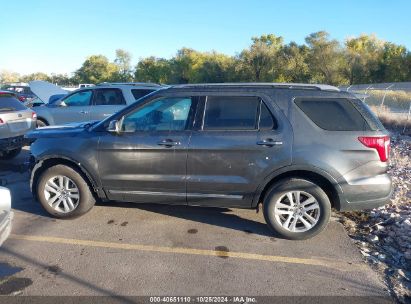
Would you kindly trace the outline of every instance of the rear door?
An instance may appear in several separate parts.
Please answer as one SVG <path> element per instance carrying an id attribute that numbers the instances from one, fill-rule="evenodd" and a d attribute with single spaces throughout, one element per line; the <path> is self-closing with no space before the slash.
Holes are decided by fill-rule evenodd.
<path id="1" fill-rule="evenodd" d="M 126 102 L 121 89 L 115 88 L 104 88 L 102 89 L 95 89 L 94 94 L 93 101 L 90 114 L 90 120 L 102 120 L 111 115 L 121 110 L 126 106 Z"/>
<path id="2" fill-rule="evenodd" d="M 54 106 L 49 109 L 54 119 L 54 124 L 63 124 L 75 122 L 80 122 L 89 121 L 91 117 L 90 115 L 91 109 L 91 103 L 93 95 L 93 90 L 82 90 L 71 94 L 62 99 L 62 103 L 58 106 Z"/>
<path id="3" fill-rule="evenodd" d="M 240 95 L 236 93 L 222 95 L 208 94 L 195 120 L 199 123 L 193 132 L 188 150 L 187 165 L 187 199 L 189 205 L 250 207 L 255 192 L 259 184 L 270 172 L 291 163 L 291 140 L 287 139 L 284 124 L 279 124 L 272 104 L 265 102 L 261 96 L 253 95 Z"/>

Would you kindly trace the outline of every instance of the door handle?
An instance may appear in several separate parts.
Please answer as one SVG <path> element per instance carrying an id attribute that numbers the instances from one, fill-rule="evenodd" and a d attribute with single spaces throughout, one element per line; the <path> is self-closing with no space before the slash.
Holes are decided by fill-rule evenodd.
<path id="1" fill-rule="evenodd" d="M 88 114 L 90 112 L 86 111 L 82 110 L 81 112 L 80 110 L 80 114 Z"/>
<path id="2" fill-rule="evenodd" d="M 276 141 L 271 138 L 268 138 L 261 141 L 258 141 L 257 144 L 258 145 L 270 147 L 282 145 L 284 143 L 281 141 Z"/>
<path id="3" fill-rule="evenodd" d="M 175 146 L 180 145 L 180 142 L 177 142 L 170 139 L 165 139 L 157 143 L 158 145 L 167 147 L 169 148 Z"/>

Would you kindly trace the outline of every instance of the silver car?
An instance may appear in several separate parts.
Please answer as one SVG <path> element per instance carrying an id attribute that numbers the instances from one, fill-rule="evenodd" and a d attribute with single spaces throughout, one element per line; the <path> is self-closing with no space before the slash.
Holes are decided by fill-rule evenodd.
<path id="1" fill-rule="evenodd" d="M 77 122 L 81 122 L 98 120 L 102 120 L 129 105 L 144 96 L 161 88 L 161 85 L 148 83 L 104 83 L 94 86 L 80 89 L 73 92 L 56 101 L 46 103 L 44 106 L 40 106 L 35 108 L 38 118 L 37 123 L 38 127 L 42 127 L 50 125 L 58 125 Z M 35 94 L 37 94 L 35 88 L 31 88 Z M 57 94 L 54 90 L 49 94 Z"/>
<path id="2" fill-rule="evenodd" d="M 23 146 L 27 143 L 24 137 L 25 134 L 36 127 L 36 113 L 24 106 L 22 102 L 19 101 L 14 93 L 0 91 L 0 159 L 11 159 L 19 154 Z"/>
<path id="3" fill-rule="evenodd" d="M 7 188 L 1 187 L 0 188 L 0 246 L 6 240 L 10 233 L 11 229 L 12 220 L 13 216 L 13 212 L 11 210 L 11 196 L 10 192 Z"/>

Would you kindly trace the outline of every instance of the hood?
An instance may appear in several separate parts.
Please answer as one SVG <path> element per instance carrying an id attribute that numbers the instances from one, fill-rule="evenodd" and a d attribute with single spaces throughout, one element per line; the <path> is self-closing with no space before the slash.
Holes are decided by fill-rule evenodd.
<path id="1" fill-rule="evenodd" d="M 26 134 L 26 138 L 31 139 L 43 138 L 60 137 L 64 137 L 68 136 L 71 137 L 83 132 L 90 126 L 98 122 L 99 121 L 90 121 L 86 122 L 82 122 L 66 124 L 64 125 L 48 126 L 36 129 Z"/>
<path id="2" fill-rule="evenodd" d="M 40 99 L 44 102 L 47 103 L 50 101 L 50 97 L 57 95 L 67 95 L 68 91 L 65 90 L 60 87 L 48 82 L 44 81 L 40 81 L 36 80 L 37 81 L 33 81 L 29 82 L 29 85 L 32 92 Z"/>

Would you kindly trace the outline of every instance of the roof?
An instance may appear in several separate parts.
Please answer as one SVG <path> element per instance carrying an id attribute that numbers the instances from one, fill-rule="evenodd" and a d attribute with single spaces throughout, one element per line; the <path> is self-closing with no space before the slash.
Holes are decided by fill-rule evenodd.
<path id="1" fill-rule="evenodd" d="M 291 83 L 213 83 L 209 84 L 180 84 L 170 86 L 173 88 L 233 88 L 241 88 L 250 87 L 257 88 L 255 87 L 262 88 L 273 88 L 296 89 L 316 90 L 329 91 L 341 91 L 337 87 L 329 85 L 319 84 L 313 84 Z"/>
<path id="2" fill-rule="evenodd" d="M 135 82 L 134 82 L 105 82 L 97 84 L 97 86 L 104 86 L 117 85 L 121 85 L 128 86 L 126 85 L 135 86 L 152 87 L 160 88 L 162 85 L 154 83 Z"/>

